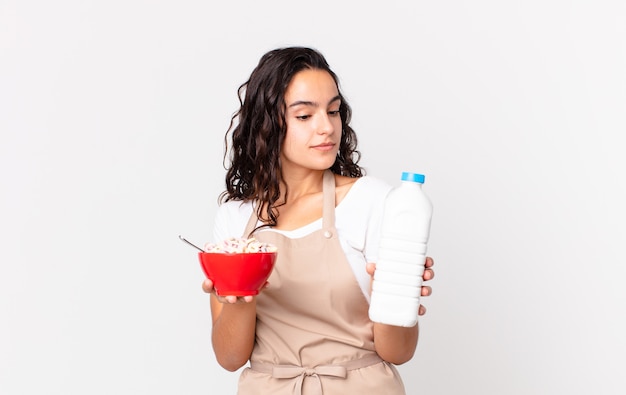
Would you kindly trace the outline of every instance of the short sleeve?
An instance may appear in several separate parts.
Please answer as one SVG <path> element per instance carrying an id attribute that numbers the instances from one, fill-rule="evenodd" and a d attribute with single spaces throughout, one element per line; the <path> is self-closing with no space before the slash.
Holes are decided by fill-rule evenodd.
<path id="1" fill-rule="evenodd" d="M 369 262 L 376 263 L 378 256 L 378 246 L 385 198 L 391 189 L 390 185 L 381 180 L 366 175 L 357 181 L 340 204 L 336 207 L 336 224 L 340 241 L 357 280 L 365 297 L 369 301 L 370 278 L 365 269 L 365 265 Z"/>
<path id="2" fill-rule="evenodd" d="M 242 237 L 246 226 L 252 212 L 253 206 L 251 202 L 245 203 L 241 201 L 230 201 L 222 204 L 218 207 L 213 227 L 212 242 L 216 243 L 229 238 L 234 237 L 238 238 Z"/>
<path id="3" fill-rule="evenodd" d="M 371 179 L 371 196 L 369 213 L 370 213 L 366 227 L 364 249 L 364 253 L 367 262 L 378 262 L 378 248 L 381 235 L 381 229 L 383 214 L 385 199 L 389 191 L 391 190 L 391 186 L 378 179 Z"/>

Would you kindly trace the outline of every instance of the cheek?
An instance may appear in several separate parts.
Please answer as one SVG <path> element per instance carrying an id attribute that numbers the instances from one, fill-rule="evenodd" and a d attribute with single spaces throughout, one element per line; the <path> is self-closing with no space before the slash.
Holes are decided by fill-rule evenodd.
<path id="1" fill-rule="evenodd" d="M 333 125 L 336 131 L 340 132 L 339 133 L 340 135 L 343 131 L 343 127 L 342 120 L 340 117 L 335 118 L 337 119 L 333 119 Z"/>
<path id="2" fill-rule="evenodd" d="M 288 123 L 288 127 L 285 136 L 284 143 L 289 145 L 292 149 L 299 145 L 305 143 L 307 138 L 306 131 L 299 125 L 289 125 Z"/>
<path id="3" fill-rule="evenodd" d="M 298 138 L 296 133 L 292 130 L 288 130 L 283 141 L 281 148 L 281 154 L 290 156 L 297 149 L 298 143 Z"/>

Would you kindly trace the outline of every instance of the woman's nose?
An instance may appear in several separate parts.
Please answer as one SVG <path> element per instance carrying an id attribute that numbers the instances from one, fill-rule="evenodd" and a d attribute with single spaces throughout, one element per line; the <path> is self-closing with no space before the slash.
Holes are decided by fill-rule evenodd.
<path id="1" fill-rule="evenodd" d="M 328 114 L 324 114 L 320 119 L 321 119 L 317 129 L 318 129 L 318 134 L 332 134 L 334 131 L 334 124 Z"/>

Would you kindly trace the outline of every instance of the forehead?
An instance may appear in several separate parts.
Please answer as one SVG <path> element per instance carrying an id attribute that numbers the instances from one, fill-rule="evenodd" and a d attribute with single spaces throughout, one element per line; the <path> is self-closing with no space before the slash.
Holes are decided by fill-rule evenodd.
<path id="1" fill-rule="evenodd" d="M 322 99 L 329 99 L 338 95 L 338 88 L 332 76 L 326 70 L 312 69 L 305 69 L 295 74 L 288 86 L 285 92 L 285 97 L 286 101 L 311 99 L 315 98 Z"/>

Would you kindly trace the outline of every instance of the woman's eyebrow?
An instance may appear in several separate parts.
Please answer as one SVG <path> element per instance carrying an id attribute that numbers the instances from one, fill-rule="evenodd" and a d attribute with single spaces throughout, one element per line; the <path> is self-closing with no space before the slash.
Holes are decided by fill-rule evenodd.
<path id="1" fill-rule="evenodd" d="M 319 103 L 318 102 L 303 100 L 299 100 L 292 103 L 288 106 L 289 108 L 301 105 L 317 107 L 319 107 Z M 341 96 L 337 95 L 328 102 L 329 105 L 339 100 L 341 100 Z"/>
<path id="2" fill-rule="evenodd" d="M 340 95 L 338 95 L 336 96 L 330 100 L 328 104 L 330 105 L 331 104 L 337 101 L 341 101 L 341 99 Z"/>
<path id="3" fill-rule="evenodd" d="M 308 106 L 312 106 L 317 107 L 318 105 L 318 103 L 317 102 L 301 100 L 299 100 L 294 102 L 288 106 L 289 108 L 298 106 L 303 105 Z"/>

